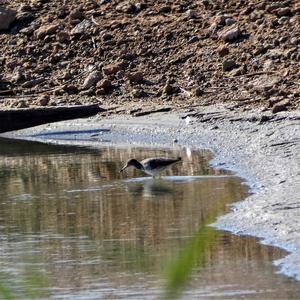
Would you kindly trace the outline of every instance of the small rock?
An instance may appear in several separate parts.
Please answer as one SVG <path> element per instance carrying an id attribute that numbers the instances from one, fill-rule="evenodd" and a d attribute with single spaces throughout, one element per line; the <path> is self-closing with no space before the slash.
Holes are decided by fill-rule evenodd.
<path id="1" fill-rule="evenodd" d="M 112 84 L 110 80 L 106 79 L 102 79 L 102 80 L 98 82 L 96 86 L 98 90 L 99 89 L 103 89 L 106 92 L 110 90 L 112 88 Z"/>
<path id="2" fill-rule="evenodd" d="M 27 27 L 26 27 L 20 30 L 19 32 L 21 33 L 29 36 L 32 35 L 35 30 L 35 26 L 29 26 Z"/>
<path id="3" fill-rule="evenodd" d="M 24 82 L 22 86 L 24 88 L 32 88 L 32 87 L 44 82 L 45 80 L 45 78 L 36 78 L 38 79 L 34 79 Z"/>
<path id="4" fill-rule="evenodd" d="M 225 23 L 226 21 L 226 17 L 223 15 L 219 15 L 212 17 L 211 22 L 211 23 L 216 25 L 222 27 L 227 23 Z"/>
<path id="5" fill-rule="evenodd" d="M 16 16 L 16 11 L 12 9 L 4 7 L 0 7 L 0 30 L 7 29 L 10 27 L 11 23 L 15 20 Z"/>
<path id="6" fill-rule="evenodd" d="M 71 11 L 69 17 L 74 20 L 75 19 L 77 19 L 82 21 L 84 19 L 84 15 L 82 11 L 79 9 L 75 9 Z"/>
<path id="7" fill-rule="evenodd" d="M 196 19 L 198 16 L 196 11 L 194 10 L 188 9 L 190 10 L 187 10 L 186 14 L 189 19 Z"/>
<path id="8" fill-rule="evenodd" d="M 80 91 L 78 89 L 75 85 L 69 84 L 71 85 L 65 85 L 63 89 L 64 89 L 65 92 L 69 94 L 76 94 Z"/>
<path id="9" fill-rule="evenodd" d="M 230 26 L 236 23 L 236 21 L 232 18 L 226 18 L 225 23 L 227 26 Z"/>
<path id="10" fill-rule="evenodd" d="M 205 8 L 207 8 L 209 5 L 209 0 L 202 0 L 202 3 Z"/>
<path id="11" fill-rule="evenodd" d="M 132 96 L 135 98 L 141 98 L 147 96 L 147 95 L 143 90 L 139 89 L 133 89 L 132 92 Z"/>
<path id="12" fill-rule="evenodd" d="M 238 68 L 237 68 L 238 66 L 236 65 L 235 67 L 230 73 L 231 76 L 239 76 L 245 74 L 245 68 L 246 67 L 242 66 Z"/>
<path id="13" fill-rule="evenodd" d="M 218 27 L 219 26 L 215 23 L 212 23 L 208 29 L 208 31 L 212 34 L 213 34 L 217 31 Z"/>
<path id="14" fill-rule="evenodd" d="M 112 39 L 113 37 L 113 35 L 107 32 L 105 32 L 104 34 L 103 32 L 102 39 L 103 41 L 107 41 Z"/>
<path id="15" fill-rule="evenodd" d="M 292 37 L 290 41 L 291 44 L 295 45 L 299 45 L 300 43 L 300 38 L 298 37 Z"/>
<path id="16" fill-rule="evenodd" d="M 139 84 L 144 82 L 144 77 L 142 72 L 138 71 L 139 72 L 136 72 L 128 74 L 128 76 L 127 76 L 129 80 L 131 83 L 135 83 Z"/>
<path id="17" fill-rule="evenodd" d="M 17 82 L 18 82 L 25 79 L 25 76 L 23 70 L 20 68 L 16 68 L 14 71 L 14 73 L 12 77 L 12 81 Z"/>
<path id="18" fill-rule="evenodd" d="M 281 101 L 275 104 L 274 105 L 272 108 L 272 113 L 277 113 L 282 111 L 286 111 L 287 110 L 287 106 L 290 104 L 289 100 L 284 100 L 282 101 Z"/>
<path id="19" fill-rule="evenodd" d="M 203 89 L 202 89 L 199 87 L 196 88 L 194 94 L 195 92 L 195 96 L 199 97 L 203 95 L 204 93 Z"/>
<path id="20" fill-rule="evenodd" d="M 122 61 L 120 62 L 119 62 L 112 64 L 107 65 L 102 68 L 102 71 L 104 75 L 113 75 L 117 73 L 121 70 L 124 69 L 125 65 L 126 64 Z"/>
<path id="21" fill-rule="evenodd" d="M 290 16 L 291 15 L 291 11 L 290 8 L 286 7 L 282 8 L 280 8 L 276 10 L 275 11 L 276 15 L 280 17 L 286 16 Z"/>
<path id="22" fill-rule="evenodd" d="M 137 12 L 137 8 L 135 4 L 128 2 L 130 3 L 126 2 L 128 3 L 122 3 L 117 5 L 116 8 L 117 11 L 130 14 L 133 14 Z"/>
<path id="23" fill-rule="evenodd" d="M 50 100 L 50 96 L 48 95 L 40 95 L 42 96 L 38 97 L 37 101 L 39 105 L 43 106 L 47 106 Z"/>
<path id="24" fill-rule="evenodd" d="M 50 25 L 46 25 L 42 26 L 34 32 L 34 34 L 36 38 L 41 39 L 48 35 L 52 35 L 52 34 L 56 33 L 59 27 L 59 24 L 52 24 Z"/>
<path id="25" fill-rule="evenodd" d="M 74 35 L 80 35 L 86 33 L 88 30 L 92 25 L 91 21 L 87 20 L 84 20 L 78 24 L 71 30 L 71 34 Z"/>
<path id="26" fill-rule="evenodd" d="M 234 27 L 221 32 L 219 36 L 219 37 L 225 41 L 230 42 L 237 40 L 240 37 L 241 33 L 239 27 L 235 27 L 237 26 Z"/>
<path id="27" fill-rule="evenodd" d="M 170 83 L 166 83 L 166 84 L 163 88 L 163 93 L 167 95 L 169 95 L 173 94 L 174 87 L 173 89 L 173 87 Z"/>
<path id="28" fill-rule="evenodd" d="M 97 82 L 101 79 L 102 75 L 100 71 L 94 71 L 90 73 L 85 80 L 82 87 L 83 90 L 89 89 L 94 86 L 95 86 Z"/>
<path id="29" fill-rule="evenodd" d="M 263 70 L 266 71 L 268 71 L 272 69 L 274 65 L 274 61 L 270 59 L 268 59 L 264 62 L 263 66 Z"/>
<path id="30" fill-rule="evenodd" d="M 228 59 L 224 61 L 223 64 L 223 71 L 228 72 L 226 71 L 231 71 L 233 69 L 237 67 L 237 66 L 234 60 L 230 59 Z"/>
<path id="31" fill-rule="evenodd" d="M 95 88 L 93 87 L 90 88 L 86 90 L 83 90 L 79 92 L 79 95 L 84 96 L 91 96 L 95 95 Z"/>
<path id="32" fill-rule="evenodd" d="M 271 117 L 266 115 L 262 115 L 260 118 L 258 123 L 261 124 L 262 124 L 269 121 L 271 118 Z"/>
<path id="33" fill-rule="evenodd" d="M 160 8 L 159 13 L 170 13 L 171 11 L 171 7 L 169 6 L 164 6 Z"/>
<path id="34" fill-rule="evenodd" d="M 220 57 L 223 57 L 229 54 L 229 49 L 227 47 L 221 46 L 219 47 L 218 47 L 217 51 Z"/>
<path id="35" fill-rule="evenodd" d="M 57 41 L 60 43 L 64 43 L 70 41 L 70 37 L 69 33 L 68 33 L 64 31 L 60 31 L 62 32 L 58 32 L 56 36 Z"/>
<path id="36" fill-rule="evenodd" d="M 16 105 L 17 108 L 27 108 L 28 106 L 28 105 L 25 100 L 20 100 Z"/>

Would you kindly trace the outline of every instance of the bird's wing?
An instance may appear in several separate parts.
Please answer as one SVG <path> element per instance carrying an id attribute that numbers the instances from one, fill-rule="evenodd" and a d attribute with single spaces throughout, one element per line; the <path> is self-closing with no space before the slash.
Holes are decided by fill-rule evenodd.
<path id="1" fill-rule="evenodd" d="M 171 158 L 167 158 L 161 157 L 163 158 L 158 157 L 160 158 L 149 158 L 142 161 L 142 163 L 145 167 L 146 168 L 148 167 L 152 169 L 161 168 L 167 167 L 168 166 L 179 161 L 179 159 Z"/>

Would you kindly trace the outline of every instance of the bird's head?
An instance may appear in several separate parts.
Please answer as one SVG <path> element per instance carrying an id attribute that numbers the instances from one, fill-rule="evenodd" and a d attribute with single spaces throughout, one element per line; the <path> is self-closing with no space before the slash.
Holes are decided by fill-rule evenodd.
<path id="1" fill-rule="evenodd" d="M 125 165 L 124 165 L 120 171 L 120 173 L 124 171 L 125 169 L 131 166 L 133 166 L 137 168 L 139 167 L 140 163 L 135 159 L 131 159 L 127 161 Z"/>

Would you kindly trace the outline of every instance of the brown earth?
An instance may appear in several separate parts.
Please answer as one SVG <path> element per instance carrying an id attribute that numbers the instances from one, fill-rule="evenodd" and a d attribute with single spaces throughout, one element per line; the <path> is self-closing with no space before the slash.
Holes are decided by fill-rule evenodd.
<path id="1" fill-rule="evenodd" d="M 239 108 L 245 110 L 258 106 L 275 113 L 282 110 L 300 109 L 300 2 L 296 0 L 276 1 L 259 0 L 247 1 L 214 1 L 210 0 L 194 1 L 145 1 L 136 2 L 105 0 L 100 1 L 84 0 L 65 1 L 61 0 L 48 1 L 44 0 L 3 0 L 0 5 L 16 10 L 16 18 L 7 29 L 0 31 L 0 107 L 19 107 L 90 103 L 98 103 L 116 112 L 126 110 L 166 107 L 193 107 L 228 102 L 233 110 Z"/>

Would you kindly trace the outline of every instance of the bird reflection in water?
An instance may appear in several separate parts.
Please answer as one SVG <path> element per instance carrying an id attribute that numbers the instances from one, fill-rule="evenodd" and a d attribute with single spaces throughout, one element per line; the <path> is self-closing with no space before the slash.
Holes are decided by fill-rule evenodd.
<path id="1" fill-rule="evenodd" d="M 173 195 L 175 191 L 174 191 L 173 187 L 168 184 L 168 181 L 162 179 L 158 180 L 153 180 L 155 179 L 147 177 L 145 178 L 139 178 L 139 180 L 135 181 L 130 181 L 130 182 L 127 187 L 127 190 L 132 196 L 137 197 L 142 197 L 149 198 L 166 195 Z"/>

